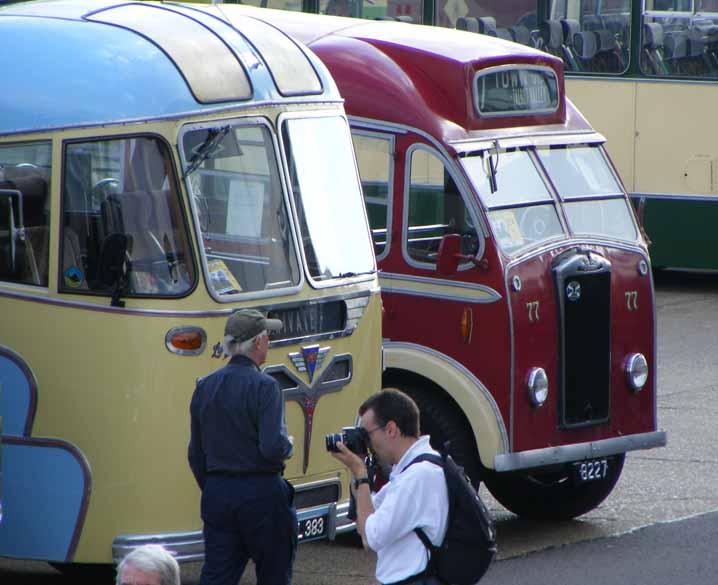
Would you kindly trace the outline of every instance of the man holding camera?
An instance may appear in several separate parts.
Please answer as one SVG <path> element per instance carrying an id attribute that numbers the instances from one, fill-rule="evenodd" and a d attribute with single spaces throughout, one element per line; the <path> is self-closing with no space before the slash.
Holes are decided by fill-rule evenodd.
<path id="1" fill-rule="evenodd" d="M 438 454 L 429 446 L 429 436 L 419 436 L 419 410 L 414 401 L 407 395 L 397 390 L 388 389 L 378 392 L 365 401 L 359 409 L 360 423 L 365 439 L 378 462 L 393 466 L 388 483 L 376 494 L 371 494 L 366 462 L 341 442 L 337 442 L 335 457 L 348 467 L 353 476 L 352 489 L 357 505 L 357 528 L 364 545 L 377 553 L 376 579 L 385 585 L 438 585 L 438 580 L 427 572 L 429 554 L 414 530 L 420 527 L 436 547 L 442 543 L 448 524 L 448 493 L 443 469 L 427 460 L 410 465 L 416 457 L 424 453 Z"/>
<path id="2" fill-rule="evenodd" d="M 190 406 L 191 434 L 188 456 L 191 469 L 202 492 L 201 513 L 204 524 L 205 558 L 200 579 L 200 585 L 237 585 L 250 558 L 255 562 L 258 585 L 290 585 L 297 540 L 297 521 L 293 501 L 293 487 L 282 478 L 284 460 L 292 455 L 292 438 L 287 435 L 282 394 L 275 380 L 259 371 L 259 367 L 266 359 L 269 343 L 268 330 L 281 330 L 282 321 L 266 318 L 256 310 L 244 309 L 231 314 L 225 326 L 224 349 L 231 358 L 226 366 L 198 381 Z"/>

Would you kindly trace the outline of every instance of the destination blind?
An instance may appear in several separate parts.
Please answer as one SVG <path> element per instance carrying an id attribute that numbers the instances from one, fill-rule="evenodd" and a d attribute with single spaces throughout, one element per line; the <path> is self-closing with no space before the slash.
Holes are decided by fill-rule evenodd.
<path id="1" fill-rule="evenodd" d="M 483 116 L 491 116 L 525 114 L 544 114 L 556 111 L 559 103 L 558 88 L 558 82 L 555 74 L 551 69 L 531 67 L 509 66 L 494 69 L 484 72 L 478 72 L 475 78 L 475 102 L 479 114 Z"/>

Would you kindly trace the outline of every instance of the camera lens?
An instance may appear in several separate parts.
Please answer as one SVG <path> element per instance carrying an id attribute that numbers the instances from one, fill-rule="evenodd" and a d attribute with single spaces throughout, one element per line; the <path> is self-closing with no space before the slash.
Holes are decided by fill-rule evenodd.
<path id="1" fill-rule="evenodd" d="M 338 448 L 336 447 L 336 443 L 342 441 L 342 435 L 339 433 L 332 434 L 325 435 L 326 449 L 329 452 L 339 452 Z"/>

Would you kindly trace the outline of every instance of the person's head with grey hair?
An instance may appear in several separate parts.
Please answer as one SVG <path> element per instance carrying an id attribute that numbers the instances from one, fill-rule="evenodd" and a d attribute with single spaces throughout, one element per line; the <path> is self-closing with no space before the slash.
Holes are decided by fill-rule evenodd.
<path id="1" fill-rule="evenodd" d="M 244 356 L 250 359 L 258 366 L 265 361 L 269 343 L 268 331 L 279 331 L 283 325 L 279 319 L 268 319 L 260 312 L 253 309 L 242 309 L 232 314 L 225 325 L 224 348 L 225 353 L 230 356 Z"/>
<path id="2" fill-rule="evenodd" d="M 116 585 L 180 585 L 180 573 L 179 566 L 175 558 L 165 549 L 159 545 L 149 544 L 136 548 L 123 558 L 117 569 Z"/>

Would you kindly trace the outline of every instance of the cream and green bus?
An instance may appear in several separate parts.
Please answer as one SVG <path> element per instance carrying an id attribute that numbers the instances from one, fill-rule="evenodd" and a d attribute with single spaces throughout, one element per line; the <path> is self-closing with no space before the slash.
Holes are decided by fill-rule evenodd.
<path id="1" fill-rule="evenodd" d="M 284 473 L 296 485 L 300 540 L 333 537 L 348 506 L 348 478 L 343 467 L 326 452 L 324 435 L 354 422 L 358 405 L 381 385 L 381 307 L 375 263 L 346 116 L 336 86 L 321 62 L 309 51 L 275 29 L 249 16 L 225 17 L 219 8 L 196 9 L 172 4 L 84 1 L 15 3 L 0 9 L 2 90 L 0 94 L 0 415 L 2 422 L 0 556 L 48 561 L 56 564 L 111 563 L 142 543 L 162 543 L 181 561 L 203 558 L 198 490 L 188 466 L 189 402 L 196 380 L 227 363 L 221 343 L 226 317 L 240 307 L 254 307 L 285 322 L 283 330 L 273 335 L 266 367 L 284 390 L 289 431 L 295 438 L 295 452 Z"/>

